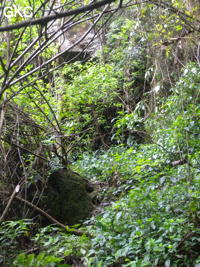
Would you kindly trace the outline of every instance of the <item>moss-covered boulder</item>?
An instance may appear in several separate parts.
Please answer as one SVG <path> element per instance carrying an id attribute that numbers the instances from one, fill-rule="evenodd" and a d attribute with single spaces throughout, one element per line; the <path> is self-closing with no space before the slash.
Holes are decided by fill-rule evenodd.
<path id="1" fill-rule="evenodd" d="M 88 192 L 91 192 L 91 188 L 88 183 L 86 179 L 68 169 L 59 169 L 54 172 L 50 175 L 46 190 L 45 191 L 47 212 L 54 217 L 59 221 L 65 224 L 73 225 L 78 223 L 89 216 L 92 210 L 93 206 L 91 198 Z"/>

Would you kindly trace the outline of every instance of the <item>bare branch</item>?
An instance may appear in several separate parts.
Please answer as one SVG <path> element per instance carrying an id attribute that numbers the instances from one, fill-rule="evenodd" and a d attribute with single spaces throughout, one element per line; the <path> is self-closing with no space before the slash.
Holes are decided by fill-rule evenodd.
<path id="1" fill-rule="evenodd" d="M 84 234 L 89 237 L 91 237 L 91 235 L 82 231 L 78 230 L 70 230 L 70 228 L 66 225 L 65 225 L 58 221 L 53 217 L 40 208 L 36 206 L 32 203 L 27 200 L 26 200 L 21 197 L 14 194 L 14 197 L 11 199 L 15 198 L 20 201 L 26 204 L 30 207 L 35 210 L 39 213 L 47 218 L 53 223 L 54 223 L 58 226 L 64 229 L 68 232 L 75 235 L 80 236 L 84 235 Z M 0 191 L 0 194 L 9 194 L 9 192 L 5 191 Z"/>
<path id="2" fill-rule="evenodd" d="M 93 25 L 83 34 L 79 40 L 75 42 L 72 46 L 61 52 L 57 54 L 56 55 L 45 62 L 40 66 L 39 66 L 20 77 L 16 80 L 12 82 L 10 81 L 13 80 L 13 77 L 6 83 L 4 88 L 1 89 L 0 93 L 0 97 L 1 99 L 2 95 L 8 87 L 13 85 L 19 82 L 20 81 L 24 80 L 25 78 L 39 70 L 45 66 L 56 60 L 59 57 L 64 54 L 71 49 L 84 40 L 85 38 L 91 31 L 104 14 L 105 10 L 106 10 L 107 6 L 106 6 L 104 11 L 101 12 L 101 14 L 99 14 Z M 15 75 L 16 77 L 16 74 Z"/>
<path id="3" fill-rule="evenodd" d="M 0 137 L 0 140 L 4 141 L 10 145 L 20 149 L 27 152 L 28 153 L 37 157 L 47 162 L 49 162 L 49 160 L 39 155 L 38 155 L 35 153 L 31 151 L 30 150 L 23 147 L 12 142 L 5 138 Z"/>
<path id="4" fill-rule="evenodd" d="M 65 61 L 55 67 L 51 68 L 51 69 L 44 73 L 43 74 L 32 81 L 28 82 L 28 79 L 27 81 L 28 83 L 21 87 L 17 92 L 13 92 L 13 94 L 4 101 L 4 104 L 6 104 L 10 101 L 17 95 L 21 92 L 27 87 L 30 86 L 34 86 L 35 83 L 39 80 L 43 78 L 48 75 L 48 74 L 53 72 L 59 69 L 65 65 L 66 64 L 68 64 L 73 60 L 79 57 L 79 55 L 85 51 L 91 43 L 101 30 L 107 23 L 117 10 L 118 9 L 111 9 L 113 10 L 108 10 L 113 12 L 109 17 L 103 24 L 100 29 L 97 30 L 93 37 L 90 41 L 85 47 L 82 51 L 81 51 L 72 59 Z M 66 50 L 65 51 L 65 52 L 69 51 L 70 48 L 71 50 L 71 47 Z M 109 11 L 105 11 L 106 14 Z"/>
<path id="5" fill-rule="evenodd" d="M 0 224 L 3 222 L 4 218 L 6 215 L 11 205 L 13 200 L 18 192 L 19 192 L 20 187 L 19 183 L 15 188 L 6 206 L 6 207 L 3 212 L 0 218 Z"/>
<path id="6" fill-rule="evenodd" d="M 0 57 L 0 63 L 5 74 L 6 73 L 8 72 L 5 65 L 1 56 Z"/>
<path id="7" fill-rule="evenodd" d="M 81 7 L 74 10 L 58 13 L 54 15 L 49 15 L 38 19 L 34 19 L 22 22 L 17 24 L 0 27 L 0 32 L 10 31 L 13 30 L 18 29 L 29 26 L 38 25 L 44 25 L 53 20 L 70 16 L 80 14 L 87 11 L 96 9 L 107 4 L 112 4 L 110 3 L 117 1 L 115 0 L 102 0 L 102 1 Z"/>

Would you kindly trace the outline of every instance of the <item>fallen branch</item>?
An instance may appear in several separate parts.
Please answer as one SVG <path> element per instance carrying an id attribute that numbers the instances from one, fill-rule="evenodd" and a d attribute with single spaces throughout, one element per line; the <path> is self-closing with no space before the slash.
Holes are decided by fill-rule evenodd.
<path id="1" fill-rule="evenodd" d="M 78 230 L 70 230 L 70 227 L 61 223 L 54 218 L 43 210 L 30 202 L 29 201 L 24 199 L 21 197 L 14 194 L 14 198 L 15 198 L 20 201 L 27 204 L 27 205 L 35 210 L 39 213 L 46 217 L 47 218 L 53 223 L 54 223 L 58 226 L 64 229 L 69 233 L 79 236 L 81 236 L 85 234 L 86 236 L 91 237 L 91 235 L 82 231 Z M 9 194 L 9 192 L 5 191 L 0 191 L 0 195 L 1 193 L 5 194 Z"/>

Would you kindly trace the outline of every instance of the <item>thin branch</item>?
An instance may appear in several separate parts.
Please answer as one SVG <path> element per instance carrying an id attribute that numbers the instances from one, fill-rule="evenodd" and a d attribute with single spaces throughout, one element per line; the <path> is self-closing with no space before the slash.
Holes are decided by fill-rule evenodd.
<path id="1" fill-rule="evenodd" d="M 15 193 L 14 198 L 15 198 L 20 201 L 26 204 L 30 207 L 35 210 L 39 213 L 47 218 L 53 223 L 54 223 L 58 226 L 64 229 L 68 232 L 75 235 L 80 236 L 84 235 L 84 234 L 90 237 L 91 237 L 91 235 L 82 231 L 78 230 L 70 230 L 70 228 L 66 225 L 63 224 L 58 221 L 53 217 L 40 208 L 35 205 L 27 200 L 23 199 L 22 197 L 18 196 Z M 0 191 L 0 194 L 9 194 L 9 192 L 5 191 Z"/>
<path id="2" fill-rule="evenodd" d="M 58 13 L 54 15 L 49 15 L 38 19 L 28 20 L 14 25 L 10 25 L 2 27 L 0 27 L 0 32 L 10 31 L 13 30 L 22 28 L 27 26 L 40 25 L 44 25 L 53 20 L 70 16 L 80 14 L 87 11 L 96 9 L 103 6 L 107 4 L 112 4 L 110 3 L 117 1 L 115 0 L 104 0 L 102 1 L 81 7 L 74 10 Z"/>
<path id="3" fill-rule="evenodd" d="M 13 95 L 9 96 L 6 101 L 4 101 L 6 105 L 9 101 L 10 101 L 27 87 L 30 86 L 34 85 L 37 81 L 43 78 L 48 75 L 49 75 L 49 73 L 53 72 L 59 69 L 66 64 L 68 64 L 74 60 L 74 59 L 78 58 L 81 53 L 82 53 L 87 50 L 87 49 L 94 39 L 98 34 L 100 31 L 106 24 L 114 14 L 116 11 L 117 13 L 117 9 L 110 10 L 113 11 L 109 17 L 103 24 L 100 29 L 98 29 L 91 40 L 90 41 L 85 48 L 81 51 L 75 56 L 71 59 L 63 62 L 57 66 L 52 68 L 45 73 L 38 77 L 32 81 L 29 82 L 22 87 L 16 92 L 13 92 Z M 109 11 L 105 11 L 106 14 Z M 67 52 L 68 50 L 68 49 L 64 51 Z M 70 46 L 69 50 L 71 48 Z"/>
<path id="4" fill-rule="evenodd" d="M 33 152 L 28 149 L 25 148 L 10 141 L 5 138 L 0 137 L 0 141 L 1 140 L 9 144 L 10 145 L 25 151 L 28 153 L 33 155 L 45 161 L 49 162 L 49 160 L 41 156 L 36 154 L 36 153 Z"/>
<path id="5" fill-rule="evenodd" d="M 19 192 L 20 187 L 19 184 L 18 184 L 15 188 L 6 206 L 6 207 L 3 212 L 0 218 L 0 224 L 3 222 L 4 218 L 6 215 L 13 201 L 13 200 L 18 192 Z"/>
<path id="6" fill-rule="evenodd" d="M 185 13 L 179 9 L 177 9 L 171 5 L 165 2 L 152 0 L 148 0 L 148 2 L 154 5 L 164 9 L 168 8 L 171 12 L 175 14 L 188 26 L 195 31 L 200 32 L 200 28 L 196 28 L 192 23 L 191 25 L 191 21 L 195 21 L 199 23 L 200 23 L 200 20 L 189 15 Z"/>
<path id="7" fill-rule="evenodd" d="M 2 88 L 0 93 L 0 97 L 1 99 L 2 95 L 8 87 L 9 86 L 11 86 L 15 84 L 32 74 L 39 70 L 45 66 L 49 64 L 53 61 L 54 61 L 59 57 L 61 56 L 74 47 L 84 40 L 85 38 L 91 31 L 104 14 L 105 11 L 102 11 L 102 12 L 95 21 L 95 23 L 90 27 L 86 33 L 82 35 L 80 39 L 74 43 L 71 47 L 57 54 L 53 57 L 48 60 L 41 65 L 30 71 L 25 74 L 12 82 L 11 83 L 11 79 L 8 81 L 7 82 L 4 88 Z M 106 7 L 105 10 L 107 7 L 106 5 Z"/>
<path id="8" fill-rule="evenodd" d="M 5 74 L 6 73 L 8 72 L 8 71 L 5 65 L 1 56 L 0 57 L 0 63 Z"/>
<path id="9" fill-rule="evenodd" d="M 40 44 L 39 43 L 39 47 L 34 51 L 32 53 L 23 63 L 23 64 L 18 67 L 18 68 L 12 76 L 7 83 L 7 87 L 11 82 L 24 68 L 27 65 L 38 55 L 40 55 L 42 51 L 46 48 L 57 39 L 66 31 L 68 30 L 75 25 L 81 23 L 82 21 L 78 21 L 74 23 L 69 25 L 66 29 L 58 34 L 57 34 L 62 27 L 58 28 L 50 37 Z M 32 41 L 31 47 L 28 48 L 21 54 L 25 55 L 30 49 L 33 46 L 41 39 L 42 35 L 40 35 L 33 43 Z M 22 57 L 20 54 L 20 57 L 15 60 L 15 62 L 13 62 L 12 67 L 16 64 L 16 62 Z M 72 20 L 72 18 L 65 23 L 65 25 Z M 41 64 L 38 68 L 40 69 L 42 67 Z M 71 46 L 70 48 L 67 49 L 71 49 Z M 84 21 L 86 20 L 82 20 Z"/>
<path id="10" fill-rule="evenodd" d="M 12 59 L 13 59 L 18 47 L 19 43 L 22 38 L 22 37 L 26 30 L 26 29 L 25 27 L 18 38 L 17 42 L 16 43 L 13 51 L 9 61 L 8 67 L 9 71 L 10 69 L 11 68 L 13 64 L 10 63 L 12 63 Z M 46 1 L 42 3 L 34 13 L 33 16 L 35 16 L 42 7 L 46 5 L 45 4 L 50 0 L 46 0 Z M 23 55 L 21 56 L 20 54 L 20 59 Z M 17 60 L 13 61 L 16 62 L 16 61 Z M 40 39 L 40 36 L 39 37 Z M 26 49 L 25 50 L 26 52 Z"/>

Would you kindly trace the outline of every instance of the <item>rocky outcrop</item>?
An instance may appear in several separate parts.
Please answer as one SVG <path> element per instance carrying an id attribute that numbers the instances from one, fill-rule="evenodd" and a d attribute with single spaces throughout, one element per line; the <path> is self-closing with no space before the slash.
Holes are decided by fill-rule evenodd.
<path id="1" fill-rule="evenodd" d="M 63 168 L 55 171 L 50 175 L 47 187 L 45 191 L 45 197 L 46 197 L 45 201 L 47 209 L 47 212 L 59 221 L 65 224 L 73 225 L 78 223 L 89 216 L 93 208 L 92 200 L 89 194 L 92 190 L 87 181 L 87 180 L 82 177 L 76 173 L 68 169 Z"/>

